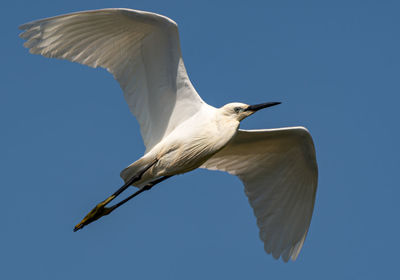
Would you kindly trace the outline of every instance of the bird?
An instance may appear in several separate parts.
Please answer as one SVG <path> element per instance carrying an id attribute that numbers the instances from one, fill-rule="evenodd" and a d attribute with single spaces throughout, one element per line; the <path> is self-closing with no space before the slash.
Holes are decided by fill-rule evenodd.
<path id="1" fill-rule="evenodd" d="M 244 186 L 245 193 L 254 212 L 265 251 L 276 259 L 282 258 L 284 262 L 296 260 L 307 236 L 313 212 L 318 182 L 318 170 L 314 142 L 308 130 L 302 126 L 271 129 L 245 130 L 239 127 L 242 120 L 262 109 L 277 105 L 281 102 L 269 102 L 252 105 L 236 102 L 227 104 L 219 108 L 207 104 L 197 93 L 188 76 L 182 57 L 177 23 L 167 17 L 155 13 L 123 8 L 111 8 L 78 12 L 32 21 L 18 27 L 23 31 L 20 35 L 30 53 L 52 58 L 65 59 L 95 68 L 100 67 L 110 72 L 119 83 L 130 110 L 138 121 L 145 148 L 144 155 L 120 172 L 124 185 L 106 199 L 95 206 L 73 230 L 76 231 L 110 213 L 137 195 L 150 189 L 155 185 L 175 175 L 186 173 L 198 168 L 223 171 L 239 177 Z M 136 192 L 112 206 L 106 206 L 130 186 L 138 187 Z"/>

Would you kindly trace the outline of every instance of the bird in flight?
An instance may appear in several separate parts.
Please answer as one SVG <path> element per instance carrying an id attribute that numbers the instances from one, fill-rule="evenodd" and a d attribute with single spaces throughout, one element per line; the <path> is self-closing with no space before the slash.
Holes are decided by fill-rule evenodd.
<path id="1" fill-rule="evenodd" d="M 317 187 L 318 175 L 315 151 L 313 141 L 307 129 L 303 127 L 293 127 L 273 129 L 247 130 L 239 129 L 240 122 L 261 109 L 281 104 L 277 102 L 270 102 L 253 105 L 238 103 L 229 103 L 218 109 L 205 103 L 195 90 L 186 71 L 181 54 L 177 24 L 167 17 L 149 12 L 127 9 L 116 8 L 78 12 L 34 21 L 20 26 L 23 31 L 19 36 L 27 41 L 23 44 L 34 54 L 40 54 L 46 57 L 64 59 L 93 67 L 101 67 L 107 69 L 119 83 L 131 111 L 140 124 L 140 130 L 146 149 L 144 155 L 120 172 L 125 184 L 109 197 L 94 207 L 74 229 L 75 231 L 108 214 L 140 193 L 173 176 L 201 168 L 225 171 L 240 178 L 244 185 L 246 194 L 255 214 L 265 250 L 275 258 L 281 258 L 286 262 L 297 258 L 307 235 L 312 215 Z M 138 187 L 138 191 L 112 206 L 105 207 L 130 186 Z"/>

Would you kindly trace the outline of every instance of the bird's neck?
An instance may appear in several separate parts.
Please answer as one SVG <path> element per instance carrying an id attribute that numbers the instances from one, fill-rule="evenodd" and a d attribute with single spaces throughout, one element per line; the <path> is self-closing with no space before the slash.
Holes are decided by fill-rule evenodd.
<path id="1" fill-rule="evenodd" d="M 230 117 L 220 115 L 216 117 L 215 127 L 216 126 L 217 137 L 220 138 L 220 142 L 224 142 L 227 144 L 234 136 L 236 134 L 239 127 L 240 123 L 239 121 Z"/>

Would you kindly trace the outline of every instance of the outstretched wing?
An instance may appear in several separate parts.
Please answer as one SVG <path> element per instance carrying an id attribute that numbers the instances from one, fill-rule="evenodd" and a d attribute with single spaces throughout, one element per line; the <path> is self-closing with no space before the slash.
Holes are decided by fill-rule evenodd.
<path id="1" fill-rule="evenodd" d="M 20 29 L 25 30 L 20 36 L 27 41 L 23 44 L 33 53 L 56 58 L 65 59 L 93 67 L 103 67 L 113 74 L 123 90 L 125 98 L 131 111 L 136 117 L 140 125 L 143 140 L 148 151 L 179 124 L 194 114 L 204 103 L 193 87 L 186 72 L 181 55 L 178 30 L 176 23 L 166 17 L 152 13 L 127 9 L 104 9 L 99 10 L 80 12 L 34 21 L 20 26 Z"/>
<path id="2" fill-rule="evenodd" d="M 239 177 L 245 185 L 245 192 L 254 211 L 260 231 L 260 237 L 264 243 L 265 250 L 277 259 L 281 257 L 286 263 L 291 257 L 294 261 L 300 252 L 308 231 L 312 215 L 317 187 L 317 181 L 318 173 L 314 145 L 310 134 L 305 128 L 299 127 L 287 128 L 261 130 L 239 130 L 237 134 L 229 144 L 205 163 L 202 167 L 208 169 L 226 171 Z"/>

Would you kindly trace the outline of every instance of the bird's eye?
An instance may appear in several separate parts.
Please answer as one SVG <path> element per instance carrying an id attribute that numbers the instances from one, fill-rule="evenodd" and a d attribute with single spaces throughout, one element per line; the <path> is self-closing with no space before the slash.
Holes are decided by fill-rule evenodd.
<path id="1" fill-rule="evenodd" d="M 234 109 L 235 113 L 238 113 L 242 111 L 242 108 L 240 107 L 235 107 Z"/>

